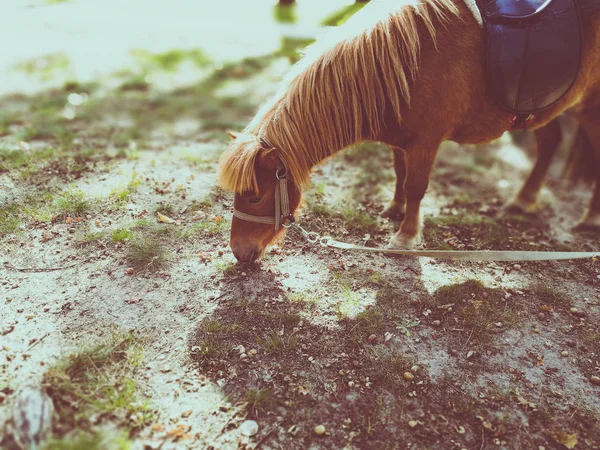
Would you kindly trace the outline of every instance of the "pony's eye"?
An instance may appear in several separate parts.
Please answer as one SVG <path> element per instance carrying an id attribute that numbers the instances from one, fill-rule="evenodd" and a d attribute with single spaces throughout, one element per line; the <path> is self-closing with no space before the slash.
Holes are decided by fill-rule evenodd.
<path id="1" fill-rule="evenodd" d="M 248 200 L 249 202 L 250 203 L 255 204 L 260 202 L 260 198 L 258 197 L 253 197 Z"/>

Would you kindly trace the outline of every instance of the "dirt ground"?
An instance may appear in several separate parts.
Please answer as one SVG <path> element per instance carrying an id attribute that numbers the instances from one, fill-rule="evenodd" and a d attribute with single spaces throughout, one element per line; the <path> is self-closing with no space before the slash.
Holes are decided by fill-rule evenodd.
<path id="1" fill-rule="evenodd" d="M 346 253 L 309 245 L 292 232 L 253 266 L 236 265 L 227 243 L 233 197 L 216 186 L 217 160 L 227 144 L 226 130 L 241 130 L 259 106 L 273 91 L 306 40 L 296 30 L 274 28 L 274 45 L 216 61 L 211 52 L 194 48 L 138 50 L 122 67 L 89 77 L 77 76 L 76 58 L 54 51 L 11 63 L 6 80 L 19 80 L 0 99 L 0 431 L 0 447 L 18 448 L 12 409 L 26 386 L 39 387 L 53 401 L 52 438 L 42 448 L 222 449 L 239 448 L 289 449 L 300 448 L 523 449 L 600 448 L 600 386 L 594 383 L 600 375 L 600 262 L 477 263 Z M 552 168 L 538 216 L 509 215 L 502 208 L 525 180 L 533 155 L 531 136 L 505 136 L 497 142 L 478 147 L 443 144 L 424 203 L 425 249 L 600 250 L 597 233 L 572 232 L 591 197 L 590 186 L 568 184 L 559 178 L 568 143 Z M 379 217 L 395 186 L 390 153 L 384 145 L 364 144 L 344 151 L 315 169 L 299 218 L 305 228 L 349 242 L 383 246 L 399 225 Z M 61 14 L 86 4 L 74 2 L 42 7 Z"/>

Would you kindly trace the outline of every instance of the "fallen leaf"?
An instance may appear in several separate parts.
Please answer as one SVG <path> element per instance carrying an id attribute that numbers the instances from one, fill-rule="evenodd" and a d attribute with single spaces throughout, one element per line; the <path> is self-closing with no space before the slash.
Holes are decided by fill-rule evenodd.
<path id="1" fill-rule="evenodd" d="M 574 434 L 568 434 L 565 432 L 560 432 L 556 437 L 556 441 L 560 444 L 564 445 L 565 447 L 569 449 L 573 449 L 576 445 L 578 441 L 576 435 Z"/>
<path id="2" fill-rule="evenodd" d="M 544 358 L 542 357 L 538 357 L 536 361 L 536 366 L 538 367 L 543 365 L 544 363 Z"/>
<path id="3" fill-rule="evenodd" d="M 157 432 L 161 432 L 165 430 L 165 426 L 161 423 L 154 423 L 156 424 L 152 425 L 152 431 Z"/>
<path id="4" fill-rule="evenodd" d="M 193 410 L 188 410 L 184 412 L 183 412 L 181 416 L 182 418 L 186 418 L 190 417 L 193 412 Z"/>
<path id="5" fill-rule="evenodd" d="M 158 217 L 160 221 L 164 223 L 171 224 L 175 223 L 175 220 L 167 216 L 160 214 L 162 213 L 157 212 Z"/>

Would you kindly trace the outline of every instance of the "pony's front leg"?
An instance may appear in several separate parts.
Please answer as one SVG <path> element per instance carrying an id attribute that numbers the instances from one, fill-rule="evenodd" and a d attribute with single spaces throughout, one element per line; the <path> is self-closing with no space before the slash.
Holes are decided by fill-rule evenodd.
<path id="1" fill-rule="evenodd" d="M 426 145 L 417 145 L 406 150 L 405 158 L 406 176 L 404 186 L 404 190 L 406 197 L 406 210 L 404 219 L 401 224 L 400 229 L 392 238 L 389 247 L 394 248 L 412 248 L 419 244 L 421 239 L 421 226 L 420 203 L 427 189 L 430 175 L 439 145 L 441 141 L 434 143 L 429 143 Z"/>
<path id="2" fill-rule="evenodd" d="M 387 208 L 380 214 L 384 217 L 396 220 L 401 220 L 404 218 L 406 209 L 405 180 L 406 176 L 405 159 L 405 155 L 404 150 L 398 147 L 392 147 L 392 149 L 394 160 L 394 166 L 396 177 L 396 185 L 394 197 Z"/>

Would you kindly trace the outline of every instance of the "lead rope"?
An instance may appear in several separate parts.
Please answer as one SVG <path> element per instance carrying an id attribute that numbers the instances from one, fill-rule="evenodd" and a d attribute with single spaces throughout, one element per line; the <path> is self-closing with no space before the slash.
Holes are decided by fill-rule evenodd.
<path id="1" fill-rule="evenodd" d="M 293 223 L 288 227 L 296 230 L 311 244 L 319 243 L 322 247 L 339 249 L 344 250 L 352 250 L 373 253 L 382 253 L 388 255 L 392 255 L 426 257 L 440 259 L 495 262 L 510 261 L 542 261 L 565 260 L 595 258 L 600 257 L 600 252 L 574 252 L 522 251 L 489 251 L 485 250 L 473 251 L 418 250 L 403 250 L 383 248 L 375 248 L 346 243 L 336 240 L 329 236 L 325 236 L 321 237 L 318 233 L 307 231 L 297 223 Z"/>

